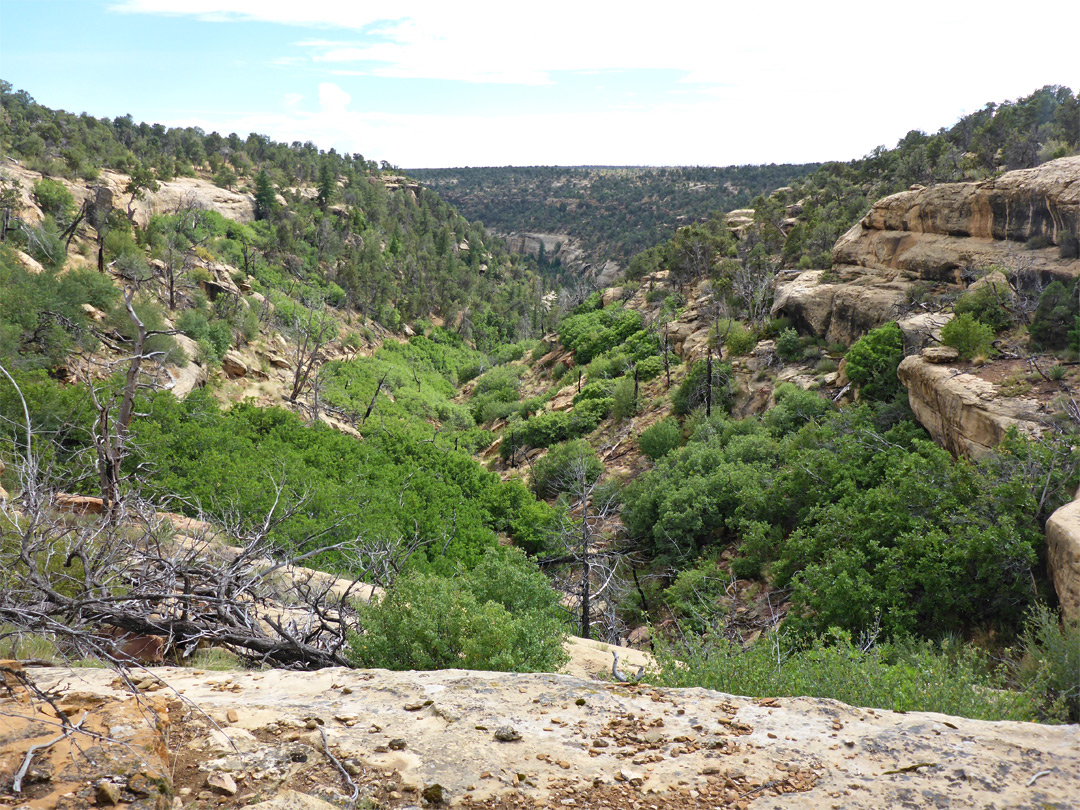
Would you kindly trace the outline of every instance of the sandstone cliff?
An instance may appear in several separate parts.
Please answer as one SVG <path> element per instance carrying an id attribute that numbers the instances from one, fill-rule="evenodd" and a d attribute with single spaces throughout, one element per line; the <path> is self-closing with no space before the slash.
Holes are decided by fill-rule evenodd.
<path id="1" fill-rule="evenodd" d="M 963 271 L 997 265 L 1029 276 L 1071 278 L 1080 275 L 1080 258 L 1062 258 L 1061 244 L 1080 233 L 1080 156 L 1059 159 L 1035 168 L 1011 172 L 990 180 L 919 187 L 881 199 L 833 248 L 833 272 L 811 271 L 778 280 L 773 311 L 791 318 L 798 329 L 848 344 L 870 329 L 900 316 L 908 290 L 918 281 L 963 285 Z M 1048 246 L 1032 249 L 1026 243 L 1037 237 Z"/>
<path id="2" fill-rule="evenodd" d="M 1054 512 L 1046 523 L 1046 533 L 1048 548 L 1048 568 L 1065 617 L 1071 621 L 1080 622 L 1080 500 L 1075 500 Z"/>
<path id="3" fill-rule="evenodd" d="M 1003 397 L 999 395 L 997 386 L 977 376 L 971 368 L 938 363 L 933 356 L 911 355 L 902 361 L 897 371 L 899 378 L 907 389 L 911 408 L 919 422 L 929 432 L 936 442 L 954 454 L 977 458 L 989 453 L 999 444 L 1009 427 L 1015 427 L 1027 436 L 1037 435 L 1041 422 L 1050 416 L 1037 400 L 1024 397 Z"/>

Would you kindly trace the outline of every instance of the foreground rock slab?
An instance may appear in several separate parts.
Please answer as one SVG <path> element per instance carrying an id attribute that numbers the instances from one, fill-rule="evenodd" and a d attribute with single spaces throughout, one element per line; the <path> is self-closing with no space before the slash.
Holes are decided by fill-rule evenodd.
<path id="1" fill-rule="evenodd" d="M 421 673 L 327 669 L 312 673 L 213 671 L 160 668 L 152 672 L 168 685 L 138 699 L 111 670 L 26 670 L 61 703 L 76 694 L 93 727 L 120 738 L 115 745 L 100 739 L 95 750 L 123 756 L 157 724 L 166 749 L 138 747 L 169 775 L 173 806 L 320 807 L 349 801 L 354 789 L 378 807 L 549 807 L 686 808 L 1075 807 L 1080 793 L 1080 738 L 1077 727 L 974 721 L 933 714 L 857 709 L 833 701 L 808 699 L 747 699 L 699 689 L 674 690 L 614 684 L 565 675 L 484 673 L 455 670 Z M 33 711 L 29 702 L 0 700 L 0 756 L 9 765 L 35 739 L 26 722 L 16 729 L 17 715 Z M 90 806 L 99 774 L 81 773 L 80 787 L 52 786 L 66 793 L 64 807 Z M 130 780 L 122 786 L 122 800 L 132 806 L 155 806 L 131 792 Z M 206 786 L 230 782 L 238 787 L 234 796 Z M 125 767 L 152 771 L 155 763 L 132 763 Z M 145 711 L 151 697 L 158 712 Z"/>

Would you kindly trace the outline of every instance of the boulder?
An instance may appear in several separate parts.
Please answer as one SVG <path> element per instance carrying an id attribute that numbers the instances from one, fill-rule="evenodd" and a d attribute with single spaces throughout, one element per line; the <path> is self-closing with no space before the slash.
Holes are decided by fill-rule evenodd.
<path id="1" fill-rule="evenodd" d="M 939 344 L 941 339 L 941 330 L 952 317 L 952 313 L 946 312 L 920 312 L 901 318 L 896 322 L 903 336 L 905 354 L 916 354 L 928 344 Z"/>
<path id="2" fill-rule="evenodd" d="M 249 374 L 250 368 L 243 358 L 236 352 L 231 350 L 226 352 L 222 358 L 222 369 L 228 378 L 246 377 Z"/>
<path id="3" fill-rule="evenodd" d="M 959 352 L 955 347 L 941 345 L 924 348 L 919 354 L 925 362 L 933 364 L 945 364 L 954 363 L 959 360 Z"/>
<path id="4" fill-rule="evenodd" d="M 1080 499 L 1070 503 L 1055 511 L 1048 520 L 1045 527 L 1048 547 L 1048 569 L 1058 597 L 1064 617 L 1071 621 L 1080 621 Z"/>
<path id="5" fill-rule="evenodd" d="M 849 345 L 871 329 L 896 319 L 900 313 L 911 284 L 895 278 L 895 274 L 848 274 L 848 278 L 838 278 L 821 270 L 813 270 L 785 277 L 776 283 L 772 315 L 788 317 L 799 332 L 813 334 L 832 342 L 839 342 Z"/>
<path id="6" fill-rule="evenodd" d="M 917 419 L 938 443 L 954 454 L 977 458 L 987 455 L 1003 438 L 1008 429 L 1015 426 L 1025 435 L 1036 436 L 1041 432 L 1042 420 L 1037 401 L 1021 397 L 1009 398 L 999 396 L 996 386 L 968 371 L 930 360 L 922 355 L 906 357 L 900 364 L 897 373 L 900 380 L 907 388 L 911 408 Z"/>
<path id="7" fill-rule="evenodd" d="M 103 502 L 100 497 L 73 495 L 60 493 L 55 496 L 54 502 L 58 510 L 68 512 L 79 515 L 100 514 L 104 512 Z"/>

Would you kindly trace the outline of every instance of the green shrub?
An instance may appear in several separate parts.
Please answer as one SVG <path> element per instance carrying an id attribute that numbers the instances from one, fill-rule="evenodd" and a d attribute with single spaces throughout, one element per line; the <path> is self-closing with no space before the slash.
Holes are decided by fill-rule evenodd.
<path id="1" fill-rule="evenodd" d="M 984 355 L 990 351 L 994 333 L 992 327 L 977 320 L 971 314 L 966 313 L 954 316 L 942 329 L 942 341 L 945 345 L 955 347 L 963 359 L 969 360 L 978 355 Z"/>
<path id="2" fill-rule="evenodd" d="M 746 354 L 752 350 L 757 342 L 757 336 L 738 321 L 730 321 L 726 327 L 721 325 L 721 333 L 724 345 L 731 356 L 738 356 Z"/>
<path id="3" fill-rule="evenodd" d="M 984 720 L 1038 720 L 1038 702 L 1030 692 L 1009 691 L 1006 676 L 974 648 L 954 642 L 900 640 L 864 649 L 846 633 L 836 632 L 816 638 L 802 648 L 783 635 L 765 636 L 745 649 L 714 631 L 702 636 L 688 635 L 679 649 L 660 645 L 657 656 L 660 667 L 657 683 L 672 687 L 702 687 L 727 693 L 763 697 L 807 696 L 834 699 L 851 705 L 899 711 L 929 711 Z"/>
<path id="4" fill-rule="evenodd" d="M 1062 259 L 1075 259 L 1080 257 L 1080 236 L 1066 234 L 1061 237 L 1059 247 L 1059 257 Z"/>
<path id="5" fill-rule="evenodd" d="M 1062 623 L 1053 611 L 1044 606 L 1037 606 L 1028 617 L 1021 636 L 1021 644 L 1024 654 L 1018 673 L 1020 682 L 1042 698 L 1042 714 L 1044 718 L 1063 718 L 1072 723 L 1080 722 L 1080 625 L 1075 621 Z"/>
<path id="6" fill-rule="evenodd" d="M 659 375 L 663 369 L 663 359 L 658 356 L 653 356 L 640 360 L 635 364 L 635 368 L 639 381 L 644 382 L 653 379 Z"/>
<path id="7" fill-rule="evenodd" d="M 1032 340 L 1036 347 L 1049 350 L 1060 350 L 1069 345 L 1069 333 L 1076 328 L 1080 314 L 1080 305 L 1077 300 L 1077 282 L 1072 283 L 1071 292 L 1061 281 L 1053 281 L 1041 294 L 1029 331 Z"/>
<path id="8" fill-rule="evenodd" d="M 638 438 L 638 443 L 643 453 L 655 462 L 682 444 L 682 433 L 677 421 L 671 418 L 666 418 L 652 425 L 641 433 Z"/>
<path id="9" fill-rule="evenodd" d="M 647 292 L 645 298 L 646 303 L 650 304 L 654 304 L 665 300 L 671 292 L 663 287 L 655 287 Z"/>
<path id="10" fill-rule="evenodd" d="M 776 404 L 763 415 L 762 422 L 775 436 L 780 437 L 796 432 L 806 424 L 836 410 L 829 400 L 811 391 L 806 391 L 791 383 L 781 383 L 775 388 L 774 397 Z"/>
<path id="11" fill-rule="evenodd" d="M 663 591 L 663 600 L 666 606 L 679 620 L 679 626 L 701 634 L 714 626 L 728 614 L 731 600 L 726 591 L 731 582 L 731 577 L 714 558 L 703 558 L 678 573 L 673 584 Z"/>
<path id="12" fill-rule="evenodd" d="M 678 415 L 686 415 L 696 408 L 704 406 L 709 386 L 707 375 L 707 364 L 705 360 L 697 360 L 683 381 L 672 394 L 673 412 Z M 718 411 L 729 411 L 735 394 L 730 364 L 713 360 L 713 375 L 711 383 L 713 408 Z"/>
<path id="13" fill-rule="evenodd" d="M 547 585 L 543 575 L 520 555 L 500 564 L 495 553 L 470 575 L 451 579 L 423 573 L 405 573 L 385 594 L 360 608 L 360 622 L 363 632 L 351 638 L 350 653 L 356 666 L 406 670 L 427 670 L 447 668 L 518 672 L 555 671 L 568 659 L 562 645 L 567 631 L 559 614 L 558 595 Z"/>
<path id="14" fill-rule="evenodd" d="M 53 217 L 58 223 L 65 225 L 70 222 L 75 213 L 75 204 L 73 196 L 61 182 L 47 178 L 43 178 L 34 183 L 33 190 L 33 195 L 43 214 Z"/>
<path id="15" fill-rule="evenodd" d="M 858 388 L 861 395 L 867 400 L 890 401 L 903 389 L 895 371 L 903 357 L 903 336 L 897 324 L 889 323 L 871 331 L 854 343 L 847 352 L 846 375 Z"/>
<path id="16" fill-rule="evenodd" d="M 1003 305 L 1001 297 L 1009 292 L 1008 288 L 997 290 L 993 284 L 986 284 L 973 291 L 965 292 L 956 302 L 954 309 L 955 314 L 969 314 L 978 321 L 990 327 L 996 335 L 1012 325 L 1013 321 L 1012 316 Z"/>
<path id="17" fill-rule="evenodd" d="M 226 351 L 231 347 L 233 335 L 231 326 L 225 321 L 217 319 L 210 321 L 204 313 L 190 309 L 182 312 L 177 320 L 177 327 L 181 332 L 199 343 L 206 353 L 205 360 L 212 363 L 219 362 Z"/>
<path id="18" fill-rule="evenodd" d="M 583 438 L 555 445 L 542 457 L 532 463 L 530 478 L 530 487 L 537 496 L 544 498 L 551 498 L 578 485 L 579 476 L 583 476 L 586 484 L 592 484 L 603 472 L 603 466 L 597 457 L 594 449 Z"/>
<path id="19" fill-rule="evenodd" d="M 634 310 L 626 309 L 619 304 L 607 308 L 582 312 L 563 319 L 559 325 L 560 340 L 564 346 L 574 351 L 576 362 L 580 365 L 586 365 L 596 357 L 617 347 L 633 335 L 642 330 L 642 316 Z"/>
<path id="20" fill-rule="evenodd" d="M 611 413 L 615 419 L 625 419 L 637 414 L 639 407 L 635 382 L 630 377 L 624 377 L 617 382 L 613 389 Z"/>
<path id="21" fill-rule="evenodd" d="M 783 360 L 787 362 L 793 362 L 802 358 L 803 354 L 803 349 L 801 341 L 797 332 L 793 328 L 789 328 L 782 331 L 777 337 L 775 342 L 777 355 Z"/>
<path id="22" fill-rule="evenodd" d="M 521 366 L 514 366 L 504 365 L 492 368 L 482 375 L 477 381 L 473 391 L 474 397 L 495 391 L 509 391 L 515 393 L 519 391 L 521 383 L 521 379 L 525 372 L 525 368 Z"/>

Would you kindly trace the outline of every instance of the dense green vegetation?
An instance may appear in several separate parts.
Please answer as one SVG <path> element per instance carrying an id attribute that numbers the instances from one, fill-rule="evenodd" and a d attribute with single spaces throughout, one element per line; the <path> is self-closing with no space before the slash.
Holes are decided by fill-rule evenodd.
<path id="1" fill-rule="evenodd" d="M 540 333 L 545 315 L 534 264 L 506 253 L 499 239 L 490 239 L 479 224 L 471 224 L 431 190 L 406 188 L 395 175 L 360 156 L 319 151 L 312 143 L 286 145 L 252 133 L 246 140 L 193 129 L 134 123 L 129 116 L 109 120 L 48 109 L 0 81 L 0 150 L 47 176 L 35 186 L 35 194 L 48 218 L 41 228 L 16 228 L 11 235 L 49 263 L 63 262 L 64 251 L 57 247 L 59 232 L 74 209 L 57 177 L 92 185 L 103 167 L 127 173 L 132 177 L 124 196 L 132 199 L 179 175 L 212 177 L 217 184 L 254 194 L 258 221 L 244 226 L 205 212 L 191 211 L 166 218 L 130 238 L 130 226 L 117 211 L 98 233 L 108 232 L 110 259 L 131 255 L 136 242 L 150 247 L 155 258 L 168 259 L 166 274 L 190 275 L 193 251 L 202 259 L 227 262 L 256 278 L 264 294 L 269 288 L 310 305 L 324 301 L 336 309 L 347 307 L 394 330 L 419 318 L 439 314 L 481 348 L 490 348 L 520 336 Z M 305 193 L 304 185 L 315 186 L 316 195 Z M 15 201 L 4 198 L 3 206 L 13 208 Z"/>
<path id="2" fill-rule="evenodd" d="M 784 625 L 796 633 L 824 633 L 836 627 L 859 633 L 878 626 L 888 636 L 915 634 L 930 637 L 989 625 L 1016 632 L 1025 607 L 1038 602 L 1039 555 L 1043 545 L 1041 522 L 1071 495 L 1077 481 L 1075 464 L 1062 464 L 1050 448 L 1011 437 L 995 457 L 978 464 L 955 459 L 928 440 L 915 424 L 878 425 L 875 409 L 866 406 L 837 412 L 818 396 L 789 387 L 778 391 L 778 404 L 761 418 L 736 421 L 719 416 L 700 424 L 686 447 L 666 453 L 652 471 L 636 479 L 626 492 L 623 518 L 632 537 L 657 558 L 679 569 L 730 544 L 740 550 L 730 567 L 738 576 L 763 577 L 789 591 L 793 607 Z M 1071 456 L 1077 451 L 1063 447 L 1057 450 Z"/>
<path id="3" fill-rule="evenodd" d="M 197 344 L 198 359 L 213 367 L 229 349 L 264 340 L 294 346 L 315 324 L 355 358 L 318 363 L 304 396 L 286 397 L 297 411 L 218 403 L 213 384 L 179 401 L 169 393 L 140 392 L 119 463 L 122 490 L 188 514 L 221 517 L 241 538 L 255 533 L 271 510 L 288 518 L 268 524 L 273 552 L 284 557 L 332 545 L 307 563 L 376 580 L 388 589 L 361 612 L 350 655 L 359 666 L 552 669 L 561 663 L 567 608 L 587 562 L 623 584 L 604 594 L 604 609 L 628 619 L 672 619 L 677 632 L 659 640 L 662 682 L 760 694 L 812 694 L 902 710 L 935 710 L 992 718 L 1080 718 L 1076 670 L 1080 633 L 1057 622 L 1046 578 L 1042 523 L 1077 487 L 1078 450 L 1066 438 L 1029 442 L 1011 434 L 995 454 L 976 463 L 952 458 L 912 423 L 896 373 L 904 341 L 895 323 L 872 331 L 847 350 L 846 371 L 860 403 L 840 409 L 815 392 L 777 384 L 773 407 L 759 416 L 735 420 L 737 358 L 770 337 L 778 360 L 835 372 L 842 347 L 825 347 L 769 316 L 772 279 L 783 265 L 827 267 L 831 242 L 875 197 L 913 182 L 981 176 L 1075 150 L 1075 97 L 1052 87 L 931 136 L 912 133 L 895 149 L 795 176 L 807 166 L 704 170 L 475 170 L 478 183 L 510 176 L 524 190 L 577 177 L 551 221 L 537 208 L 530 229 L 556 229 L 581 216 L 592 246 L 630 260 L 631 281 L 665 269 L 643 292 L 650 315 L 595 293 L 568 314 L 542 305 L 548 263 L 509 256 L 428 189 L 414 193 L 386 166 L 313 148 L 50 112 L 4 84 L 0 147 L 48 174 L 31 189 L 43 223 L 16 222 L 8 237 L 47 266 L 34 275 L 0 247 L 0 360 L 26 396 L 44 466 L 61 490 L 101 492 L 101 430 L 123 389 L 122 377 L 81 370 L 94 350 L 123 358 L 133 347 L 133 327 L 115 281 L 140 288 L 132 307 L 152 330 L 170 321 Z M 65 231 L 80 214 L 62 178 L 93 182 L 98 164 L 130 172 L 132 196 L 175 174 L 193 174 L 253 193 L 257 219 L 245 225 L 201 209 L 179 210 L 135 228 L 121 207 L 75 232 L 73 247 L 89 259 L 97 238 L 112 273 L 70 268 Z M 989 284 L 960 296 L 942 338 L 967 357 L 992 352 L 990 341 L 1029 327 L 1032 344 L 1066 356 L 1078 338 L 1077 290 L 1056 282 L 1018 308 Z M 782 181 L 796 188 L 756 199 L 753 223 L 737 238 L 719 216 L 682 228 L 665 243 L 655 241 L 674 215 L 693 217 L 723 177 L 735 184 L 732 207 Z M 710 347 L 726 354 L 673 360 L 665 327 L 708 277 Z M 0 455 L 9 465 L 0 484 L 17 492 L 22 404 L 6 379 L 0 382 Z M 632 450 L 632 417 L 649 414 L 628 487 L 606 470 L 595 450 L 614 432 Z M 728 640 L 750 635 L 732 619 L 734 603 L 764 592 L 781 623 L 744 650 Z M 501 437 L 499 471 L 521 464 L 522 479 L 505 481 L 470 457 Z M 568 356 L 550 369 L 536 361 L 552 347 L 537 336 L 555 330 Z M 570 571 L 553 591 L 536 562 Z M 356 433 L 338 432 L 317 421 L 319 412 L 345 421 Z M 219 262 L 247 294 L 223 293 Z M 774 368 L 757 365 L 754 381 L 774 385 Z M 571 409 L 550 409 L 559 391 L 573 392 Z M 167 335 L 150 346 L 178 357 Z M 610 509 L 621 502 L 623 535 Z"/>
<path id="4" fill-rule="evenodd" d="M 542 573 L 518 552 L 500 549 L 489 554 L 470 572 L 455 578 L 437 577 L 414 571 L 399 578 L 390 590 L 361 609 L 361 625 L 365 631 L 352 639 L 352 654 L 357 665 L 400 670 L 454 668 L 505 671 L 556 671 L 567 659 L 562 643 L 567 631 L 557 592 L 553 590 Z"/>
<path id="5" fill-rule="evenodd" d="M 928 711 L 987 720 L 1062 720 L 1070 717 L 1066 700 L 1045 690 L 1045 681 L 1053 676 L 1048 667 L 1025 678 L 1019 689 L 1013 675 L 974 648 L 951 638 L 939 643 L 908 638 L 862 646 L 846 632 L 833 632 L 829 636 L 816 638 L 808 645 L 800 645 L 781 635 L 745 649 L 718 634 L 689 637 L 684 646 L 662 646 L 659 656 L 660 682 L 671 687 L 701 686 L 732 694 L 767 697 L 799 696 L 826 697 L 853 705 L 903 711 Z M 1063 674 L 1068 670 L 1060 668 L 1053 671 Z"/>
<path id="6" fill-rule="evenodd" d="M 470 218 L 503 233 L 518 231 L 568 234 L 578 239 L 594 265 L 611 258 L 625 265 L 635 254 L 673 236 L 680 222 L 702 220 L 715 211 L 726 211 L 745 206 L 750 200 L 806 176 L 818 164 L 769 166 L 695 167 L 503 167 L 443 169 L 409 169 L 409 173 L 440 194 Z M 549 270 L 557 273 L 561 267 L 545 262 L 553 257 L 540 257 Z"/>

